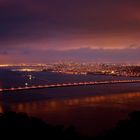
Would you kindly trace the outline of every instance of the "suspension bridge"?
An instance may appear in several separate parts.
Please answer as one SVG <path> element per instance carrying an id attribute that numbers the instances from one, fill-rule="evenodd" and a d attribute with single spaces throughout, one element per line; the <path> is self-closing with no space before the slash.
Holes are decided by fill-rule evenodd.
<path id="1" fill-rule="evenodd" d="M 36 89 L 51 88 L 66 87 L 79 86 L 94 85 L 98 85 L 113 84 L 117 84 L 121 83 L 119 84 L 128 83 L 140 83 L 140 80 L 115 80 L 113 81 L 96 81 L 92 82 L 94 81 L 89 82 L 91 81 L 87 82 L 82 82 L 66 83 L 60 83 L 54 84 L 38 85 L 28 86 L 20 87 L 4 88 L 0 88 L 0 92 L 10 92 L 15 91 L 30 90 Z"/>

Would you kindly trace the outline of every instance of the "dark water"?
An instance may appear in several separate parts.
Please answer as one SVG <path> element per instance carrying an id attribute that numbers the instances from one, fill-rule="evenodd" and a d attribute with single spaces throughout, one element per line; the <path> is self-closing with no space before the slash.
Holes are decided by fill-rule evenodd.
<path id="1" fill-rule="evenodd" d="M 93 136 L 103 132 L 106 130 L 115 126 L 118 120 L 125 119 L 127 118 L 129 113 L 135 110 L 140 110 L 140 84 L 136 84 L 132 83 L 133 84 L 117 84 L 89 86 L 69 87 L 46 89 L 33 90 L 13 92 L 9 93 L 0 93 L 0 112 L 8 110 L 19 112 L 25 112 L 32 116 L 38 117 L 53 125 L 62 124 L 66 126 L 73 125 L 75 126 L 77 131 L 83 135 L 91 135 Z M 47 73 L 34 73 L 34 76 L 44 80 L 46 79 L 50 82 L 55 82 L 59 81 L 59 82 L 79 80 L 83 81 L 86 80 L 109 80 L 117 78 L 123 79 L 126 77 L 116 77 L 99 75 L 93 76 L 94 75 L 82 76 L 76 76 L 66 75 Z M 9 74 L 13 79 L 15 74 L 18 78 L 12 81 L 16 86 L 21 84 L 28 80 L 24 77 L 25 73 L 14 73 L 13 75 Z M 4 81 L 0 80 L 3 85 L 9 87 L 7 86 L 11 86 L 12 82 L 10 82 L 10 78 L 9 79 L 5 78 Z M 38 83 L 37 78 L 33 82 Z M 7 85 L 6 84 L 6 80 L 9 81 Z M 19 81 L 17 83 L 13 81 Z"/>
<path id="2" fill-rule="evenodd" d="M 0 88 L 4 88 L 19 87 L 19 86 L 24 87 L 27 82 L 29 86 L 32 85 L 43 85 L 53 83 L 60 83 L 77 82 L 95 81 L 117 80 L 121 80 L 136 79 L 140 79 L 140 78 L 136 77 L 119 77 L 115 76 L 99 75 L 73 75 L 63 74 L 48 72 L 15 72 L 7 70 L 0 70 Z M 30 80 L 28 76 L 28 75 L 32 75 L 32 79 Z"/>

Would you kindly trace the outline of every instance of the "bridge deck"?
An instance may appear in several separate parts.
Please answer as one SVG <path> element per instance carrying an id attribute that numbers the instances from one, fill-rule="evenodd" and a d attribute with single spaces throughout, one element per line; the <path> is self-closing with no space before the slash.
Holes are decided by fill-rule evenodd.
<path id="1" fill-rule="evenodd" d="M 2 88 L 1 87 L 0 92 L 15 91 L 25 90 L 36 89 L 50 88 L 65 87 L 76 86 L 91 85 L 95 85 L 110 84 L 125 83 L 140 83 L 140 80 L 119 80 L 115 81 L 105 81 L 95 82 L 97 81 L 93 82 L 82 82 L 68 83 L 64 83 L 58 84 L 60 83 L 56 84 L 42 85 L 29 86 L 23 87 L 9 88 L 5 89 L 7 88 Z"/>

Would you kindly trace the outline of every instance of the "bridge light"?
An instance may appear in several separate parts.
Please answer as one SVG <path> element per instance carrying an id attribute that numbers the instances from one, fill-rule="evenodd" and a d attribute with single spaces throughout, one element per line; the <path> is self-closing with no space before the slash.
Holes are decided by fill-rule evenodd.
<path id="1" fill-rule="evenodd" d="M 115 71 L 113 70 L 112 69 L 111 74 L 115 74 Z"/>
<path id="2" fill-rule="evenodd" d="M 25 83 L 25 86 L 28 86 L 28 83 Z"/>

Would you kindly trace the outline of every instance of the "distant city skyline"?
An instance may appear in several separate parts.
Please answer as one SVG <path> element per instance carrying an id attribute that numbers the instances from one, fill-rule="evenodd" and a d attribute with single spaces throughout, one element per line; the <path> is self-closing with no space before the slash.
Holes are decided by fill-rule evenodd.
<path id="1" fill-rule="evenodd" d="M 110 63 L 139 63 L 140 57 L 140 11 L 140 1 L 136 0 L 107 0 L 109 1 L 101 0 L 19 0 L 1 0 L 0 3 L 0 64 L 9 63 L 43 63 L 52 62 L 60 60 L 67 61 L 74 61 Z"/>

